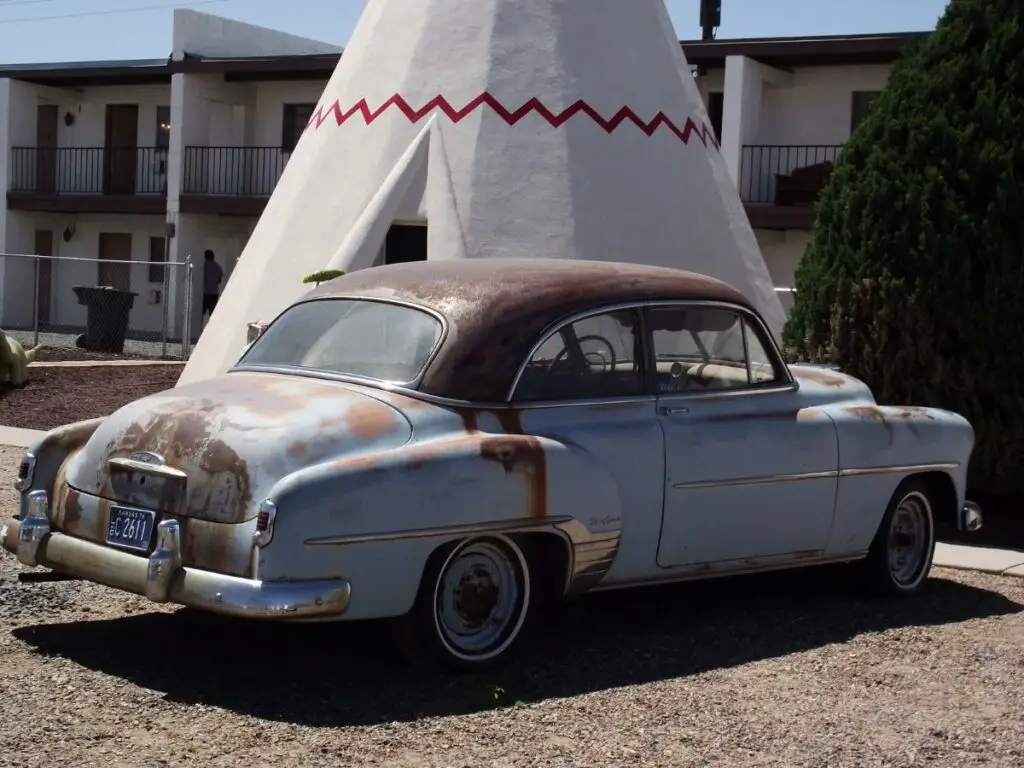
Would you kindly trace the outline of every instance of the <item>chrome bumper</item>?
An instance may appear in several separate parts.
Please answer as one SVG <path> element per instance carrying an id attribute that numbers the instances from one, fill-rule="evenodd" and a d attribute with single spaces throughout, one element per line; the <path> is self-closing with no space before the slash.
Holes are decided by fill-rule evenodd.
<path id="1" fill-rule="evenodd" d="M 347 607 L 351 592 L 350 582 L 343 580 L 279 582 L 263 582 L 182 566 L 179 524 L 167 519 L 158 524 L 156 549 L 146 558 L 50 530 L 47 493 L 41 490 L 29 493 L 24 520 L 6 519 L 0 526 L 0 544 L 26 566 L 39 565 L 93 582 L 141 595 L 156 603 L 170 602 L 229 616 L 276 619 L 327 618 L 343 614 Z"/>
<path id="2" fill-rule="evenodd" d="M 981 509 L 979 505 L 970 501 L 965 501 L 961 509 L 958 521 L 960 530 L 964 532 L 973 532 L 979 530 L 983 524 L 983 517 Z"/>

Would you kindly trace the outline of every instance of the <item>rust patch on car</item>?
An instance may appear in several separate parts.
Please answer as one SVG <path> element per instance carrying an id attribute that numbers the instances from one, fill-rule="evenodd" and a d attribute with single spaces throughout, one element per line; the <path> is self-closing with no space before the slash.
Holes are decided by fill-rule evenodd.
<path id="1" fill-rule="evenodd" d="M 205 400 L 192 405 L 192 410 L 178 411 L 157 410 L 146 423 L 132 423 L 107 454 L 111 456 L 124 456 L 136 451 L 152 450 L 162 454 L 168 465 L 179 467 L 194 465 L 199 472 L 190 472 L 188 498 L 183 506 L 187 505 L 186 513 L 205 512 L 214 509 L 222 510 L 223 522 L 242 520 L 252 501 L 252 484 L 246 462 L 226 443 L 210 434 L 216 422 L 210 415 L 217 407 Z M 107 498 L 118 498 L 114 488 L 109 488 L 107 493 L 100 493 Z"/>
<path id="2" fill-rule="evenodd" d="M 793 553 L 793 561 L 804 561 L 818 558 L 822 556 L 824 550 L 816 549 L 804 550 Z"/>
<path id="3" fill-rule="evenodd" d="M 531 437 L 520 437 L 515 438 L 505 437 L 488 438 L 480 441 L 480 455 L 486 460 L 499 463 L 507 474 L 521 475 L 526 483 L 528 504 L 527 515 L 533 518 L 542 518 L 547 516 L 547 473 L 546 458 L 543 447 L 538 439 Z"/>
<path id="4" fill-rule="evenodd" d="M 519 435 L 523 434 L 522 424 L 520 411 L 515 409 L 497 409 L 492 412 L 506 434 L 513 435 Z"/>
<path id="5" fill-rule="evenodd" d="M 469 434 L 475 434 L 479 432 L 478 417 L 477 411 L 472 409 L 459 409 L 458 414 L 463 424 L 465 431 Z"/>
<path id="6" fill-rule="evenodd" d="M 894 432 L 892 424 L 887 420 L 885 412 L 876 406 L 850 406 L 843 409 L 858 418 L 867 421 L 873 421 L 883 425 L 887 432 L 890 443 L 894 438 Z"/>
<path id="7" fill-rule="evenodd" d="M 825 369 L 794 369 L 793 372 L 798 379 L 801 379 L 824 386 L 837 388 L 845 386 L 849 381 L 845 378 Z"/>
<path id="8" fill-rule="evenodd" d="M 398 425 L 398 414 L 390 407 L 374 400 L 356 401 L 345 411 L 344 420 L 349 432 L 364 441 L 371 441 L 394 430 Z"/>

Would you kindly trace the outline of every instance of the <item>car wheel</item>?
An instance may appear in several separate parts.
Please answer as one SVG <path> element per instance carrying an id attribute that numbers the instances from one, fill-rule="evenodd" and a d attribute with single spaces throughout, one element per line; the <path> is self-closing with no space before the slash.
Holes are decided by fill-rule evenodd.
<path id="1" fill-rule="evenodd" d="M 535 612 L 537 586 L 527 555 L 516 541 L 504 536 L 465 539 L 442 549 L 432 557 L 425 570 L 413 610 L 394 623 L 395 635 L 400 649 L 409 660 L 418 664 L 437 664 L 456 671 L 476 671 L 500 665 L 516 650 Z"/>
<path id="2" fill-rule="evenodd" d="M 899 486 L 891 499 L 869 550 L 868 556 L 861 564 L 864 581 L 871 591 L 884 596 L 900 596 L 917 592 L 925 582 L 932 565 L 935 546 L 935 498 L 925 480 L 910 478 Z"/>

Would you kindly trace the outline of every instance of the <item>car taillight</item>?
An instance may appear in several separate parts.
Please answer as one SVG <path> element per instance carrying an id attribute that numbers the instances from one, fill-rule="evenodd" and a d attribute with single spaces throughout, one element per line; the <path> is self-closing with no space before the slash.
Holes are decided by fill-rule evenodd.
<path id="1" fill-rule="evenodd" d="M 16 490 L 23 491 L 31 487 L 33 479 L 36 462 L 36 458 L 34 454 L 30 452 L 26 452 L 23 456 L 19 465 L 18 475 L 14 485 Z"/>
<path id="2" fill-rule="evenodd" d="M 260 506 L 256 521 L 256 529 L 254 535 L 254 542 L 256 546 L 261 547 L 266 546 L 272 539 L 277 510 L 277 505 L 267 499 Z"/>

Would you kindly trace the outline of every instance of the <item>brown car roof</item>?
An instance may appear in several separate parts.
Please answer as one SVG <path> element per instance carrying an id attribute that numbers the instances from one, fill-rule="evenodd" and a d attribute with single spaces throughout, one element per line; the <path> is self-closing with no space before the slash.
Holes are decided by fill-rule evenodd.
<path id="1" fill-rule="evenodd" d="M 419 262 L 389 265 L 354 271 L 314 289 L 302 299 L 353 296 L 399 300 L 432 309 L 445 317 L 449 326 L 449 335 L 425 374 L 419 390 L 429 394 L 472 402 L 503 402 L 520 365 L 546 327 L 564 317 L 596 306 L 652 299 L 705 299 L 731 302 L 753 309 L 748 300 L 735 288 L 715 279 L 683 270 L 634 264 L 546 258 L 507 258 L 501 257 Z"/>

